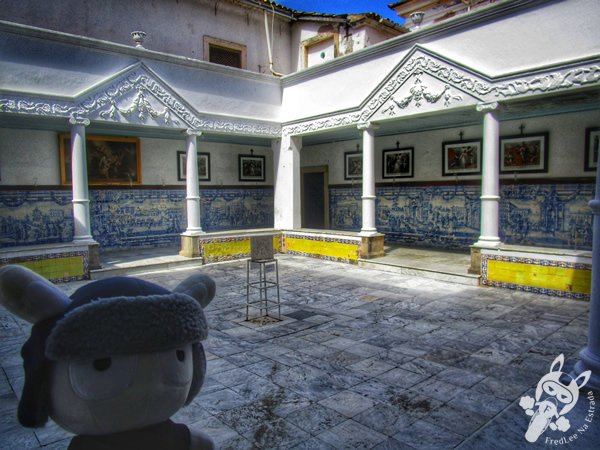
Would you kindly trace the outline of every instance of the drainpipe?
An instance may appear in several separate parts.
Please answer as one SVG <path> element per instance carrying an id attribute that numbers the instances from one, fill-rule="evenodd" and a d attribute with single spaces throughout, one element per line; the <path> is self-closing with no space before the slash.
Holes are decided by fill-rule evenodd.
<path id="1" fill-rule="evenodd" d="M 276 72 L 273 67 L 273 62 L 271 44 L 271 38 L 269 34 L 268 25 L 268 20 L 267 13 L 265 10 L 264 13 L 265 31 L 266 35 L 268 52 L 269 64 L 269 68 L 273 76 L 281 77 L 284 75 L 283 74 Z M 273 24 L 274 22 L 274 16 L 273 18 Z M 273 9 L 273 13 L 274 15 L 274 11 Z"/>

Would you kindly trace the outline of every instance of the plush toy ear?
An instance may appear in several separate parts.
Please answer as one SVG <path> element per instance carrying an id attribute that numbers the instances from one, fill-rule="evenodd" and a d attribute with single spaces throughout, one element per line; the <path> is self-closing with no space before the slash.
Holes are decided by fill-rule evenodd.
<path id="1" fill-rule="evenodd" d="M 14 265 L 8 265 L 0 268 L 0 304 L 17 316 L 31 323 L 36 323 L 53 316 L 63 313 L 70 303 L 70 299 L 50 282 L 34 272 L 22 266 Z"/>
<path id="2" fill-rule="evenodd" d="M 209 276 L 202 274 L 197 274 L 189 277 L 180 283 L 172 292 L 182 293 L 190 296 L 199 302 L 203 309 L 212 301 L 215 294 L 216 288 L 215 282 Z"/>

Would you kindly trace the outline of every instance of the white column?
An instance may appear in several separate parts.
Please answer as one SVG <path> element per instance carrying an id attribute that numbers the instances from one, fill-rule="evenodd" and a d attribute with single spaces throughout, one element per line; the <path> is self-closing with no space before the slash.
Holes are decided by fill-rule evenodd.
<path id="1" fill-rule="evenodd" d="M 366 236 L 377 234 L 376 223 L 376 206 L 375 183 L 375 142 L 374 131 L 379 127 L 371 123 L 358 124 L 358 129 L 362 131 L 363 139 L 363 158 L 362 162 L 363 168 L 362 187 L 363 185 L 362 204 L 362 226 L 360 234 Z"/>
<path id="2" fill-rule="evenodd" d="M 71 127 L 71 159 L 72 181 L 72 203 L 74 223 L 74 236 L 73 241 L 77 243 L 90 243 L 93 239 L 91 232 L 91 226 L 89 204 L 88 179 L 87 169 L 86 146 L 86 136 L 85 127 L 90 124 L 90 120 L 72 116 L 69 120 Z"/>
<path id="3" fill-rule="evenodd" d="M 274 166 L 274 227 L 277 229 L 293 230 L 301 227 L 301 205 L 300 182 L 300 151 L 302 147 L 302 137 L 284 136 L 280 139 L 274 140 L 272 143 Z"/>
<path id="4" fill-rule="evenodd" d="M 590 378 L 583 388 L 587 391 L 589 388 L 600 392 L 600 171 L 597 171 L 596 177 L 595 198 L 588 203 L 594 215 L 593 222 L 592 265 L 592 280 L 587 345 L 579 354 L 580 358 L 573 370 L 573 378 L 576 378 L 588 370 L 591 371 Z"/>
<path id="5" fill-rule="evenodd" d="M 501 244 L 499 236 L 499 203 L 500 199 L 499 190 L 499 121 L 497 115 L 499 104 L 496 102 L 477 104 L 477 112 L 484 112 L 483 125 L 483 145 L 482 168 L 481 215 L 481 220 L 480 235 L 479 239 L 474 245 L 480 247 L 495 247 Z"/>
<path id="6" fill-rule="evenodd" d="M 184 234 L 189 235 L 203 234 L 200 217 L 201 215 L 201 208 L 199 187 L 198 174 L 197 141 L 197 137 L 201 135 L 200 131 L 189 129 L 185 131 L 186 137 L 186 191 L 187 213 L 187 228 Z"/>

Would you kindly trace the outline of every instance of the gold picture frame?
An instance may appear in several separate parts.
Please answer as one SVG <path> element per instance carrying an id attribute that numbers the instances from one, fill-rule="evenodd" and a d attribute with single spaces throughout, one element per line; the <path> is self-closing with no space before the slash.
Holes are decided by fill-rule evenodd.
<path id="1" fill-rule="evenodd" d="M 98 136 L 90 135 L 86 137 L 86 150 L 88 185 L 141 185 L 141 171 L 140 142 L 138 138 L 126 137 Z M 72 185 L 71 148 L 71 134 L 59 134 L 59 147 L 61 178 L 61 185 Z"/>

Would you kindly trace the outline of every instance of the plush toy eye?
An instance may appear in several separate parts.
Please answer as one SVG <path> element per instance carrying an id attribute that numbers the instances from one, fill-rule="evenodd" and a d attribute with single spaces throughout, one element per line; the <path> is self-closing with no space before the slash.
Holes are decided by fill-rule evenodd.
<path id="1" fill-rule="evenodd" d="M 91 360 L 72 361 L 69 365 L 69 375 L 73 391 L 81 398 L 87 400 L 97 400 L 111 398 L 130 386 L 136 373 L 137 363 L 138 360 L 136 355 L 122 355 L 110 357 L 102 358 Z"/>
<path id="2" fill-rule="evenodd" d="M 178 386 L 183 386 L 191 382 L 193 374 L 193 370 L 192 345 L 187 345 L 178 349 L 159 353 L 158 356 L 160 358 L 164 382 L 169 385 Z"/>
<path id="3" fill-rule="evenodd" d="M 109 369 L 112 363 L 112 362 L 111 358 L 103 358 L 99 359 L 95 359 L 93 362 L 93 366 L 95 370 L 101 372 Z"/>

